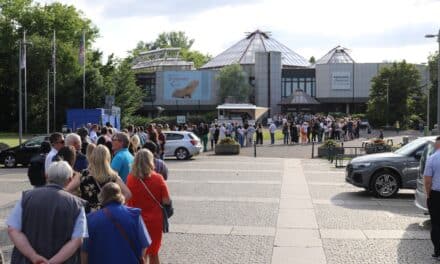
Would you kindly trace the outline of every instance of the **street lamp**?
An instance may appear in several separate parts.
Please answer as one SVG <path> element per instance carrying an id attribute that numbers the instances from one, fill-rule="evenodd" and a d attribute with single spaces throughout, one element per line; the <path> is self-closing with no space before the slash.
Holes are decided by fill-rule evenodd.
<path id="1" fill-rule="evenodd" d="M 437 107 L 437 133 L 439 134 L 440 129 L 439 125 L 440 127 L 440 29 L 438 33 L 439 34 L 433 35 L 435 34 L 429 34 L 425 35 L 425 38 L 437 38 L 437 41 L 439 45 L 438 55 L 437 60 L 438 58 L 438 69 L 437 67 L 438 72 L 437 79 L 438 79 L 437 84 Z"/>

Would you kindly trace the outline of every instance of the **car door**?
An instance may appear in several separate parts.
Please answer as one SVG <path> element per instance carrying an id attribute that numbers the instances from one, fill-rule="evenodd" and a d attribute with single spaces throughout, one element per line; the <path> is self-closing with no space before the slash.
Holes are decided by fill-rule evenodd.
<path id="1" fill-rule="evenodd" d="M 176 133 L 166 133 L 165 155 L 166 156 L 174 156 L 174 154 L 176 150 L 180 145 L 181 147 L 181 143 L 178 143 L 183 139 L 183 135 Z"/>
<path id="2" fill-rule="evenodd" d="M 424 146 L 421 146 L 411 153 L 407 158 L 405 162 L 405 167 L 403 170 L 403 175 L 402 184 L 404 188 L 413 188 L 415 189 L 417 185 L 417 179 L 419 171 L 420 165 L 420 159 L 426 144 L 422 145 Z M 420 156 L 415 156 L 418 155 Z"/>
<path id="3" fill-rule="evenodd" d="M 28 164 L 30 160 L 34 155 L 38 154 L 39 150 L 44 139 L 44 137 L 35 137 L 23 143 L 18 150 L 16 156 L 17 162 L 23 164 Z"/>

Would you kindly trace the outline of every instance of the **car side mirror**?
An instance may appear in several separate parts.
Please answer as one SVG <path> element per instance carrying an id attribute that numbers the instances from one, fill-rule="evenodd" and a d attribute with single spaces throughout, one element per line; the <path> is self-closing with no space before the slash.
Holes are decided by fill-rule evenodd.
<path id="1" fill-rule="evenodd" d="M 423 151 L 417 151 L 414 156 L 415 159 L 420 160 L 423 154 Z"/>

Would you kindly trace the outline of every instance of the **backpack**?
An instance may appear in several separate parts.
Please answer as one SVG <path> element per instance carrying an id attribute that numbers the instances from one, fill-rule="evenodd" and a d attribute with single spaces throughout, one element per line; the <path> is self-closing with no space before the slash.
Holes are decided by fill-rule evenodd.
<path id="1" fill-rule="evenodd" d="M 45 158 L 46 158 L 45 154 L 38 154 L 31 158 L 30 163 L 28 169 L 28 177 L 32 186 L 41 186 L 46 184 L 45 169 Z"/>

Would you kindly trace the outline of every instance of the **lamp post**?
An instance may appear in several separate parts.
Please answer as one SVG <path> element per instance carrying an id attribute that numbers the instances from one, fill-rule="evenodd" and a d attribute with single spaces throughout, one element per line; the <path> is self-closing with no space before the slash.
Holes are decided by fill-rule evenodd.
<path id="1" fill-rule="evenodd" d="M 388 129 L 389 125 L 389 79 L 387 79 L 386 82 L 387 91 L 386 96 L 387 105 L 386 118 L 386 126 Z"/>
<path id="2" fill-rule="evenodd" d="M 439 132 L 440 126 L 439 128 L 440 122 L 440 29 L 438 33 L 439 34 L 429 34 L 425 35 L 425 38 L 437 38 L 437 41 L 439 45 L 439 51 L 437 59 L 438 61 L 438 66 L 437 71 L 438 69 L 437 82 L 437 124 L 437 134 L 439 134 Z"/>

